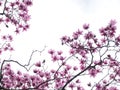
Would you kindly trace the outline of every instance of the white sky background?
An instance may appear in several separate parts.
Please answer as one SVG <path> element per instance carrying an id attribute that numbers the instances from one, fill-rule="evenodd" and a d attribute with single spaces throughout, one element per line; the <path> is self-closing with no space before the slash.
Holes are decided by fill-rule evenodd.
<path id="1" fill-rule="evenodd" d="M 33 0 L 33 5 L 30 9 L 31 18 L 32 18 L 30 22 L 31 27 L 30 27 L 29 31 L 26 32 L 21 34 L 22 35 L 17 35 L 15 39 L 13 44 L 15 48 L 15 50 L 12 54 L 11 59 L 17 60 L 21 62 L 23 64 L 27 63 L 28 60 L 33 49 L 34 50 L 42 50 L 45 45 L 48 46 L 46 50 L 51 49 L 51 48 L 54 49 L 60 50 L 62 49 L 65 53 L 66 46 L 61 46 L 61 42 L 60 40 L 61 36 L 68 35 L 70 35 L 79 28 L 82 29 L 82 25 L 85 23 L 89 23 L 91 27 L 89 28 L 95 32 L 102 26 L 106 26 L 111 19 L 116 19 L 118 23 L 118 29 L 120 25 L 120 0 Z M 39 60 L 43 58 L 36 53 L 33 57 L 32 63 Z M 48 56 L 43 55 L 44 59 L 47 58 Z M 46 51 L 46 55 L 48 55 Z M 118 31 L 119 33 L 119 28 Z"/>

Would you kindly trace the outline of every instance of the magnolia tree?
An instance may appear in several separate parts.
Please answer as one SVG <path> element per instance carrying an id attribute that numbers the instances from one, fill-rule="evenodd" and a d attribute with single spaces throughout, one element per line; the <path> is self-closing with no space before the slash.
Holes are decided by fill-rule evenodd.
<path id="1" fill-rule="evenodd" d="M 63 52 L 65 50 L 56 51 L 58 50 L 50 49 L 48 52 L 48 57 L 50 57 L 50 61 L 52 64 L 53 68 L 47 66 L 50 69 L 45 69 L 47 61 L 48 60 L 39 61 L 34 64 L 28 69 L 27 66 L 29 66 L 33 55 L 36 52 L 42 53 L 45 50 L 40 51 L 36 50 L 32 52 L 29 60 L 27 64 L 23 65 L 21 64 L 16 60 L 10 60 L 12 59 L 5 60 L 1 60 L 0 75 L 0 90 L 119 90 L 120 86 L 120 64 L 119 60 L 120 44 L 120 35 L 117 36 L 116 31 L 116 22 L 115 20 L 111 20 L 107 26 L 99 29 L 100 35 L 99 37 L 91 31 L 88 29 L 90 29 L 89 24 L 84 24 L 82 29 L 78 29 L 75 33 L 74 31 L 72 36 L 68 36 L 66 35 L 61 38 L 61 43 L 62 45 L 66 45 L 69 49 L 68 56 L 67 55 L 65 56 Z M 0 0 L 0 6 L 4 8 L 3 9 L 0 13 L 0 24 L 6 26 L 4 27 L 9 28 L 10 25 L 15 26 L 15 30 L 12 31 L 16 34 L 18 34 L 22 32 L 22 31 L 26 31 L 29 27 L 28 20 L 29 22 L 30 16 L 28 13 L 28 7 L 32 5 L 32 1 L 30 0 L 10 0 L 12 1 L 4 0 Z M 2 55 L 7 51 L 13 51 L 14 49 L 10 43 L 14 40 L 13 35 L 8 34 L 6 35 L 2 35 L 1 38 L 1 43 L 0 54 Z M 24 73 L 20 70 L 16 72 L 11 68 L 11 62 L 17 63 L 20 66 L 24 68 L 28 72 Z M 31 75 L 29 72 L 33 66 L 34 67 Z M 3 31 L 2 29 L 1 32 Z"/>

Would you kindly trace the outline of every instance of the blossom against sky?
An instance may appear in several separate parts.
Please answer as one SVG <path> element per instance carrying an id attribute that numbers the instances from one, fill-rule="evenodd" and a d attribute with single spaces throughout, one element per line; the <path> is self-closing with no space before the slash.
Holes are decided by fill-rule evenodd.
<path id="1" fill-rule="evenodd" d="M 17 60 L 18 60 L 23 63 L 26 63 L 28 60 L 33 49 L 34 50 L 42 50 L 45 45 L 48 46 L 48 49 L 52 48 L 55 49 L 59 49 L 65 48 L 61 46 L 60 38 L 64 35 L 71 35 L 72 32 L 77 30 L 78 28 L 82 28 L 82 25 L 85 23 L 89 23 L 90 25 L 91 30 L 97 31 L 100 27 L 106 25 L 110 20 L 111 19 L 116 19 L 118 23 L 118 29 L 120 25 L 119 24 L 120 12 L 118 11 L 120 8 L 119 6 L 120 2 L 119 0 L 33 0 L 33 5 L 30 10 L 31 16 L 30 27 L 29 31 L 26 32 L 20 35 L 16 36 L 16 38 L 14 41 L 15 50 L 12 55 L 11 58 Z M 37 53 L 34 57 L 37 57 Z M 36 58 L 36 59 L 37 61 L 38 58 Z M 35 58 L 33 58 L 34 59 L 35 61 Z"/>

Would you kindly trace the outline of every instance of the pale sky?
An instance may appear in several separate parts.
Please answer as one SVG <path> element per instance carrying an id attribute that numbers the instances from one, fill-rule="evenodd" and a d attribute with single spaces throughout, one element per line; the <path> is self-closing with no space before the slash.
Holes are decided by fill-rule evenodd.
<path id="1" fill-rule="evenodd" d="M 70 35 L 79 28 L 82 29 L 82 25 L 85 23 L 89 23 L 91 27 L 91 31 L 92 29 L 95 33 L 101 26 L 106 26 L 111 19 L 116 19 L 118 23 L 118 26 L 120 26 L 120 11 L 119 13 L 120 7 L 120 0 L 33 0 L 33 5 L 30 9 L 31 18 L 30 23 L 31 27 L 30 27 L 29 31 L 26 32 L 21 34 L 22 35 L 17 35 L 13 43 L 15 47 L 15 51 L 12 54 L 11 59 L 18 60 L 22 63 L 27 63 L 28 60 L 33 49 L 34 50 L 42 50 L 45 45 L 48 46 L 46 50 L 50 49 L 52 49 L 50 48 L 59 50 L 61 49 L 65 51 L 66 46 L 61 46 L 60 40 L 61 36 L 66 35 Z M 37 54 L 35 54 L 33 58 L 34 60 L 32 61 L 37 61 L 38 59 L 42 59 L 42 57 Z"/>

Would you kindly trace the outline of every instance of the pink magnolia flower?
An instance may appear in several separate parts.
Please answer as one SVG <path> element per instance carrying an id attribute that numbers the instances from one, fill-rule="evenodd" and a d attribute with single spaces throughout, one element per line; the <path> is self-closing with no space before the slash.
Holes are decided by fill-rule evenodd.
<path id="1" fill-rule="evenodd" d="M 32 1 L 30 0 L 24 0 L 25 5 L 27 6 L 31 6 L 32 5 Z"/>
<path id="2" fill-rule="evenodd" d="M 77 32 L 74 32 L 73 35 L 72 35 L 75 40 L 78 39 L 79 36 Z"/>
<path id="3" fill-rule="evenodd" d="M 56 55 L 52 55 L 51 57 L 53 62 L 57 61 L 58 59 L 59 61 L 59 57 Z"/>
<path id="4" fill-rule="evenodd" d="M 74 71 L 78 70 L 78 68 L 79 67 L 75 66 L 73 68 Z"/>
<path id="5" fill-rule="evenodd" d="M 86 90 L 81 86 L 77 86 L 77 90 Z"/>
<path id="6" fill-rule="evenodd" d="M 98 73 L 96 69 L 93 68 L 89 70 L 89 75 L 93 77 L 95 77 L 97 73 Z"/>
<path id="7" fill-rule="evenodd" d="M 87 30 L 89 28 L 89 24 L 84 24 L 83 27 L 83 29 Z"/>
<path id="8" fill-rule="evenodd" d="M 110 24 L 109 22 L 110 25 L 115 25 L 117 23 L 116 20 L 110 20 Z"/>
<path id="9" fill-rule="evenodd" d="M 75 83 L 70 83 L 69 86 L 71 89 L 75 88 Z"/>
<path id="10" fill-rule="evenodd" d="M 56 52 L 55 51 L 51 49 L 47 52 L 52 55 Z"/>
<path id="11" fill-rule="evenodd" d="M 87 40 L 92 39 L 94 36 L 92 32 L 90 30 L 89 32 L 85 34 L 84 38 Z"/>
<path id="12" fill-rule="evenodd" d="M 102 86 L 100 84 L 96 84 L 96 90 L 102 90 Z"/>
<path id="13" fill-rule="evenodd" d="M 70 49 L 69 53 L 73 55 L 74 53 L 75 55 L 75 50 L 74 49 Z"/>
<path id="14" fill-rule="evenodd" d="M 78 35 L 82 35 L 83 31 L 82 31 L 78 29 L 78 31 L 76 32 Z"/>
<path id="15" fill-rule="evenodd" d="M 68 65 L 65 65 L 67 70 L 69 70 L 73 67 L 72 66 Z"/>
<path id="16" fill-rule="evenodd" d="M 5 35 L 1 37 L 3 38 L 1 39 L 6 40 L 7 38 L 7 36 Z"/>
<path id="17" fill-rule="evenodd" d="M 62 43 L 62 45 L 66 43 L 69 43 L 71 41 L 70 37 L 67 36 L 63 36 L 61 39 Z"/>
<path id="18" fill-rule="evenodd" d="M 13 41 L 13 37 L 10 35 L 8 35 L 8 37 L 9 41 Z"/>
<path id="19" fill-rule="evenodd" d="M 83 64 L 84 65 L 80 65 L 80 69 L 83 70 L 85 69 L 85 65 Z"/>
<path id="20" fill-rule="evenodd" d="M 40 61 L 36 63 L 35 66 L 40 67 L 41 67 L 41 62 Z"/>
<path id="21" fill-rule="evenodd" d="M 64 59 L 65 61 L 65 57 L 61 56 L 58 58 L 63 61 Z"/>
<path id="22" fill-rule="evenodd" d="M 58 55 L 60 55 L 64 52 L 61 51 L 57 51 Z"/>
<path id="23" fill-rule="evenodd" d="M 21 71 L 17 71 L 17 73 L 19 76 L 23 74 L 22 73 Z"/>
<path id="24" fill-rule="evenodd" d="M 18 30 L 17 28 L 15 31 L 16 34 L 19 34 L 20 32 L 19 28 Z"/>

